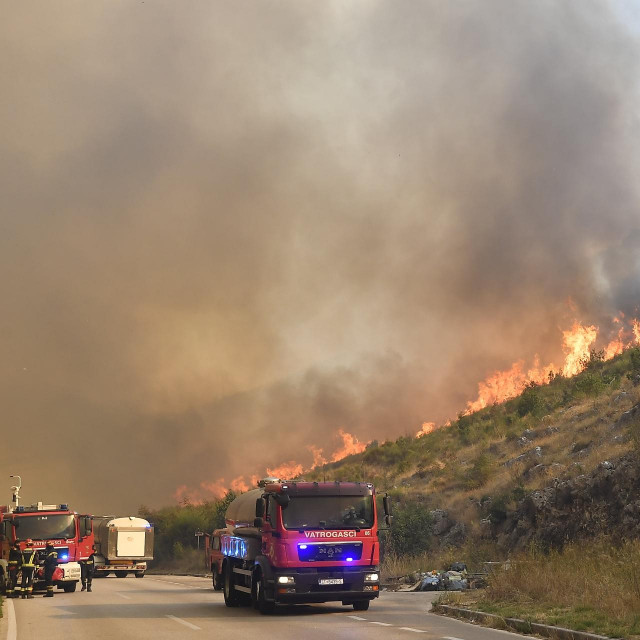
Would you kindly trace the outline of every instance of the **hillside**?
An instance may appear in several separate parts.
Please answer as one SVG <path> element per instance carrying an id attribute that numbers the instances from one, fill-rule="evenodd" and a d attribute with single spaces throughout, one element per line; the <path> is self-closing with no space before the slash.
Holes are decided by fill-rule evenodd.
<path id="1" fill-rule="evenodd" d="M 537 540 L 545 547 L 561 545 L 570 540 L 609 534 L 634 538 L 640 526 L 640 467 L 636 453 L 640 440 L 640 348 L 635 347 L 606 362 L 595 352 L 581 374 L 570 378 L 555 376 L 548 385 L 530 386 L 518 397 L 460 417 L 451 424 L 419 437 L 407 436 L 386 443 L 371 443 L 364 452 L 314 469 L 303 477 L 307 480 L 364 480 L 374 482 L 379 493 L 387 491 L 393 496 L 395 520 L 386 542 L 385 574 L 395 574 L 435 561 L 438 554 L 445 563 L 447 549 L 459 549 L 469 563 L 504 556 Z M 230 491 L 223 500 L 189 503 L 153 511 L 142 506 L 139 513 L 156 524 L 156 556 L 161 566 L 178 568 L 201 566 L 204 557 L 195 550 L 194 530 L 209 531 L 224 524 L 224 510 L 235 494 Z M 427 552 L 426 562 L 410 560 Z"/>
<path id="2" fill-rule="evenodd" d="M 419 437 L 402 437 L 392 442 L 372 443 L 364 452 L 304 474 L 306 480 L 367 480 L 375 483 L 379 491 L 389 491 L 396 504 L 396 523 L 402 531 L 394 533 L 393 549 L 400 553 L 462 545 L 466 542 L 485 540 L 508 551 L 534 540 L 553 546 L 574 538 L 609 533 L 629 536 L 640 521 L 639 485 L 640 471 L 635 456 L 640 418 L 640 349 L 635 347 L 606 362 L 594 351 L 583 372 L 571 378 L 553 377 L 548 385 L 531 385 L 518 397 L 459 418 L 450 425 Z M 403 525 L 415 521 L 422 511 L 428 513 L 429 534 L 416 541 L 402 536 Z"/>

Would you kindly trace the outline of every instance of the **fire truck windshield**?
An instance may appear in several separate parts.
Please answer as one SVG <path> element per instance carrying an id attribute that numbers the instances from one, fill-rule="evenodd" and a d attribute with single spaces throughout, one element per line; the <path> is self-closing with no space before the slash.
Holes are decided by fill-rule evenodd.
<path id="1" fill-rule="evenodd" d="M 373 496 L 296 496 L 291 498 L 289 504 L 282 510 L 283 526 L 288 529 L 340 529 L 371 528 L 373 524 Z"/>
<path id="2" fill-rule="evenodd" d="M 27 539 L 40 540 L 70 538 L 75 537 L 75 523 L 73 515 L 53 514 L 33 514 L 35 515 L 15 516 L 17 526 L 15 530 L 17 539 L 22 541 Z"/>

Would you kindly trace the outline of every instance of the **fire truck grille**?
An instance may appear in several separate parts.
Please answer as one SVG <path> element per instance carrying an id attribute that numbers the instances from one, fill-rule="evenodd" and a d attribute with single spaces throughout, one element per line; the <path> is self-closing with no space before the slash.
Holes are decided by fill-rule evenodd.
<path id="1" fill-rule="evenodd" d="M 348 562 L 362 559 L 362 543 L 358 542 L 356 543 L 307 543 L 298 545 L 298 552 L 299 560 L 305 562 L 330 561 L 341 561 Z"/>

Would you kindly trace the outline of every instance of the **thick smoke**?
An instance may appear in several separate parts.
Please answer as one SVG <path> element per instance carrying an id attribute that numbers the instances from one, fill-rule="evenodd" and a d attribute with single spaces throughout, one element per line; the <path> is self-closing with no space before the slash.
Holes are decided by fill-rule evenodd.
<path id="1" fill-rule="evenodd" d="M 414 433 L 424 420 L 444 421 L 466 405 L 481 378 L 520 357 L 559 361 L 560 331 L 574 316 L 604 326 L 614 312 L 634 313 L 640 299 L 640 216 L 637 207 L 639 23 L 625 24 L 627 4 L 590 1 L 394 2 L 104 2 L 13 3 L 0 26 L 0 123 L 0 269 L 0 404 L 3 410 L 1 472 L 22 474 L 25 500 L 70 501 L 80 510 L 124 512 L 169 502 L 176 488 L 256 473 L 290 459 L 312 460 L 308 445 L 335 450 L 340 427 L 364 441 Z"/>

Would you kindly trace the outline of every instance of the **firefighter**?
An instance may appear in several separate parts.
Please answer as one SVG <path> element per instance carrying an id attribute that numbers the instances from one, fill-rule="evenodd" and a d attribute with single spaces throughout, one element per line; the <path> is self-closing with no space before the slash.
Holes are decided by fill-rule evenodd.
<path id="1" fill-rule="evenodd" d="M 22 552 L 21 557 L 21 570 L 22 574 L 21 591 L 22 598 L 33 598 L 32 589 L 33 591 L 33 580 L 35 568 L 38 561 L 38 554 L 37 550 L 33 548 L 33 542 L 31 539 L 27 539 L 25 548 Z"/>
<path id="2" fill-rule="evenodd" d="M 18 573 L 22 563 L 22 554 L 20 550 L 20 546 L 18 542 L 15 542 L 9 552 L 8 564 L 9 582 L 7 593 L 7 598 L 13 598 L 18 597 L 21 589 L 17 587 Z"/>
<path id="3" fill-rule="evenodd" d="M 81 570 L 81 578 L 82 586 L 81 591 L 92 592 L 92 580 L 94 572 L 95 562 L 95 546 L 93 546 L 91 555 L 88 558 L 80 560 Z"/>
<path id="4" fill-rule="evenodd" d="M 53 588 L 53 575 L 58 563 L 58 556 L 51 542 L 47 542 L 45 550 L 44 567 L 44 574 L 46 590 L 44 597 L 54 597 Z"/>

